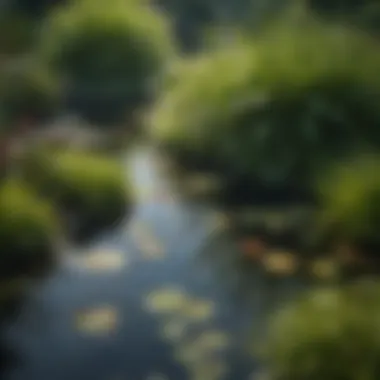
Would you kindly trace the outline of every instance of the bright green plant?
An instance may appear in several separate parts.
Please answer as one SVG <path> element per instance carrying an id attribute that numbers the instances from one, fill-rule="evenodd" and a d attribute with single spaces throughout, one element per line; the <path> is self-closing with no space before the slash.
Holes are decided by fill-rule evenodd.
<path id="1" fill-rule="evenodd" d="M 100 156 L 95 153 L 83 152 L 61 152 L 48 149 L 44 151 L 31 152 L 25 159 L 22 165 L 24 178 L 43 194 L 54 201 L 63 212 L 71 211 L 86 224 L 91 224 L 95 226 L 108 223 L 123 215 L 129 203 L 129 195 L 122 169 L 114 160 Z"/>
<path id="2" fill-rule="evenodd" d="M 380 291 L 379 284 L 369 282 L 344 287 L 343 289 L 334 288 L 309 291 L 298 300 L 286 306 L 271 318 L 268 328 L 268 333 L 263 351 L 267 366 L 273 380 L 375 380 L 379 378 L 380 372 L 380 333 L 378 325 L 380 314 Z"/>
<path id="3" fill-rule="evenodd" d="M 152 130 L 156 138 L 180 149 L 188 149 L 195 155 L 206 154 L 207 158 L 220 161 L 233 172 L 245 174 L 264 182 L 280 185 L 286 182 L 305 184 L 327 163 L 336 158 L 341 158 L 357 149 L 369 146 L 378 147 L 380 143 L 378 124 L 380 120 L 380 83 L 377 73 L 380 62 L 380 51 L 371 39 L 357 31 L 325 24 L 305 18 L 292 25 L 280 23 L 255 38 L 251 37 L 223 51 L 217 51 L 200 58 L 181 72 L 156 108 L 152 118 Z"/>
<path id="4" fill-rule="evenodd" d="M 1 270 L 0 275 L 2 279 L 11 279 L 18 276 L 28 276 L 44 269 L 51 264 L 54 257 L 54 240 L 59 232 L 57 220 L 51 206 L 37 197 L 26 187 L 20 183 L 12 181 L 7 181 L 0 186 L 0 266 Z"/>

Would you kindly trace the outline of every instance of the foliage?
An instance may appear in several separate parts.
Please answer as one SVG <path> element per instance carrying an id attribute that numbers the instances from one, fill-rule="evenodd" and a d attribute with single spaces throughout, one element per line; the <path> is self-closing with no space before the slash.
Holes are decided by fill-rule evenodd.
<path id="1" fill-rule="evenodd" d="M 13 181 L 7 181 L 1 185 L 0 192 L 0 265 L 2 278 L 23 275 L 29 275 L 36 270 L 40 270 L 51 262 L 53 254 L 53 240 L 56 236 L 58 229 L 57 221 L 50 205 L 35 196 L 30 190 L 20 183 Z"/>
<path id="2" fill-rule="evenodd" d="M 340 289 L 334 288 L 320 289 L 307 292 L 304 296 L 279 311 L 270 322 L 264 353 L 270 371 L 274 380 L 356 380 L 360 379 L 375 380 L 379 378 L 380 372 L 380 338 L 378 324 L 380 313 L 380 289 L 378 284 L 368 283 L 363 282 Z"/>
<path id="3" fill-rule="evenodd" d="M 23 15 L 27 17 L 38 18 L 47 14 L 54 7 L 62 3 L 66 2 L 66 0 L 36 0 L 32 1 L 28 0 L 8 0 L 5 5 L 4 8 L 8 11 L 14 12 Z"/>
<path id="4" fill-rule="evenodd" d="M 35 39 L 36 35 L 35 26 L 32 21 L 23 15 L 17 13 L 6 11 L 0 11 L 0 54 L 5 55 L 15 55 L 29 51 Z"/>
<path id="5" fill-rule="evenodd" d="M 380 13 L 380 3 L 376 0 L 336 0 L 332 1 L 320 0 L 306 0 L 311 9 L 322 16 L 331 18 L 337 21 L 352 23 L 369 31 L 377 33 L 380 31 L 379 27 Z"/>
<path id="6" fill-rule="evenodd" d="M 279 23 L 257 37 L 238 42 L 234 46 L 195 59 L 192 65 L 185 68 L 175 79 L 152 115 L 152 130 L 155 137 L 181 150 L 186 149 L 196 155 L 205 154 L 209 159 L 218 161 L 235 173 L 248 174 L 265 182 L 279 184 L 286 182 L 309 183 L 309 177 L 331 160 L 351 153 L 355 148 L 370 145 L 379 146 L 380 140 L 378 125 L 380 118 L 380 85 L 377 73 L 380 62 L 380 51 L 372 40 L 359 32 L 336 26 L 328 25 L 307 18 L 292 26 L 287 23 Z"/>
<path id="7" fill-rule="evenodd" d="M 23 175 L 27 182 L 31 183 L 38 191 L 54 201 L 62 211 L 71 211 L 81 219 L 84 223 L 101 224 L 111 221 L 123 214 L 128 202 L 128 195 L 122 169 L 116 162 L 93 153 L 70 151 L 60 151 L 47 149 L 43 151 L 32 151 L 24 158 Z"/>
<path id="8" fill-rule="evenodd" d="M 320 199 L 323 212 L 320 222 L 324 232 L 334 233 L 338 239 L 355 244 L 373 246 L 376 250 L 377 255 L 380 248 L 380 238 L 378 229 L 380 224 L 380 176 L 378 170 L 380 166 L 380 157 L 373 155 L 366 155 L 334 166 L 328 174 L 320 184 Z"/>
<path id="9" fill-rule="evenodd" d="M 131 103 L 144 100 L 154 88 L 156 81 L 173 49 L 169 27 L 164 19 L 150 6 L 142 0 L 113 0 L 109 2 L 98 0 L 80 0 L 56 10 L 51 16 L 47 22 L 42 34 L 41 53 L 44 58 L 64 79 L 69 91 L 73 92 L 77 97 L 88 99 L 94 104 L 98 98 L 109 99 L 123 109 Z"/>
<path id="10" fill-rule="evenodd" d="M 44 67 L 34 64 L 28 64 L 24 67 L 11 68 L 3 71 L 0 86 L 0 106 L 6 123 L 11 125 L 25 118 L 30 118 L 43 119 L 54 114 L 59 103 L 59 99 L 60 95 L 58 85 L 54 77 Z"/>

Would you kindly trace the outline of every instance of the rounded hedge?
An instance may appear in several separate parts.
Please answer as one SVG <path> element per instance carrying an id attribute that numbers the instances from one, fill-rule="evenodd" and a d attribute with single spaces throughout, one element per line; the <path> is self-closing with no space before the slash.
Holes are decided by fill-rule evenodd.
<path id="1" fill-rule="evenodd" d="M 380 238 L 379 234 L 380 216 L 380 175 L 379 171 L 380 163 L 380 157 L 376 155 L 366 155 L 333 166 L 329 173 L 319 185 L 320 197 L 320 203 L 322 210 L 320 221 L 320 227 L 325 234 L 332 234 L 338 242 L 351 244 L 360 250 L 365 250 L 361 253 L 373 253 L 377 256 L 380 251 Z"/>
<path id="2" fill-rule="evenodd" d="M 130 202 L 128 190 L 122 168 L 115 160 L 106 158 L 95 153 L 74 151 L 60 151 L 47 149 L 45 150 L 31 152 L 24 158 L 23 173 L 25 180 L 32 184 L 42 194 L 55 202 L 63 214 L 70 214 L 76 216 L 83 228 L 90 226 L 96 227 L 105 225 L 114 222 L 124 214 Z"/>
<path id="3" fill-rule="evenodd" d="M 151 92 L 172 51 L 171 34 L 165 19 L 147 3 L 137 0 L 128 1 L 116 0 L 107 3 L 99 0 L 79 0 L 57 9 L 50 17 L 42 34 L 41 47 L 42 56 L 63 78 L 70 96 L 75 98 L 75 102 L 91 110 L 89 103 L 98 105 L 102 103 L 116 112 L 114 105 L 124 110 L 128 105 L 143 101 Z"/>
<path id="4" fill-rule="evenodd" d="M 31 119 L 35 121 L 40 121 L 52 116 L 58 108 L 60 97 L 60 93 L 58 85 L 55 78 L 43 66 L 35 64 L 36 63 L 24 65 L 26 66 L 7 69 L 2 74 L 0 85 L 0 105 L 4 122 L 11 127 L 15 124 L 26 119 Z"/>
<path id="5" fill-rule="evenodd" d="M 151 120 L 153 136 L 175 150 L 208 160 L 241 175 L 245 175 L 262 182 L 277 185 L 294 182 L 303 186 L 310 183 L 310 178 L 326 163 L 349 154 L 358 147 L 380 146 L 380 136 L 378 125 L 380 121 L 380 81 L 377 73 L 380 66 L 380 51 L 376 43 L 360 32 L 311 20 L 291 27 L 285 23 L 272 28 L 256 37 L 252 37 L 222 51 L 217 51 L 194 60 L 193 64 L 180 72 L 181 78 L 176 78 L 153 112 Z"/>
<path id="6" fill-rule="evenodd" d="M 29 276 L 42 271 L 49 267 L 53 263 L 54 255 L 54 241 L 59 231 L 56 217 L 53 210 L 50 205 L 36 196 L 26 187 L 20 183 L 12 181 L 7 181 L 0 186 L 0 276 L 3 280 L 21 276 Z"/>
<path id="7" fill-rule="evenodd" d="M 378 283 L 364 282 L 340 288 L 328 288 L 309 291 L 298 300 L 284 307 L 270 321 L 263 353 L 272 380 L 355 380 L 359 379 L 374 380 L 378 379 L 380 374 L 380 332 L 378 326 L 380 314 L 380 288 Z"/>

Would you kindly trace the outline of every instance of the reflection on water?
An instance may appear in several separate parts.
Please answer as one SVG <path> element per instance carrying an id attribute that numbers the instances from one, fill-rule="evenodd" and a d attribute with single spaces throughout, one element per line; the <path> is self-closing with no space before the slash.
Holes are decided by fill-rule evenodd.
<path id="1" fill-rule="evenodd" d="M 122 225 L 116 230 L 101 236 L 82 252 L 67 253 L 61 268 L 34 292 L 23 306 L 22 312 L 6 328 L 7 341 L 24 360 L 2 376 L 6 380 L 42 380 L 167 379 L 176 380 L 249 379 L 249 375 L 260 368 L 247 352 L 250 343 L 262 337 L 267 315 L 303 286 L 300 279 L 267 273 L 259 264 L 247 264 L 237 259 L 236 248 L 223 232 L 228 226 L 228 219 L 204 207 L 184 202 L 170 192 L 170 187 L 159 169 L 159 162 L 151 152 L 141 149 L 126 164 L 126 175 L 131 164 L 133 181 L 136 185 L 137 207 L 128 226 Z M 294 263 L 290 257 L 272 257 L 271 267 L 278 271 L 293 272 Z"/>

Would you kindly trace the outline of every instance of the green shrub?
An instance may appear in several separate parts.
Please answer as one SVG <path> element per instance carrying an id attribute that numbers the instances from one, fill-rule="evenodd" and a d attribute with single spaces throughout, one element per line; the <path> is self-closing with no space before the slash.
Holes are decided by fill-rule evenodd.
<path id="1" fill-rule="evenodd" d="M 181 79 L 177 77 L 154 111 L 152 117 L 153 136 L 178 150 L 186 149 L 194 155 L 204 155 L 211 160 L 218 161 L 235 173 L 244 174 L 276 186 L 291 182 L 307 186 L 310 182 L 310 178 L 332 159 L 343 157 L 359 147 L 379 146 L 380 136 L 378 126 L 380 119 L 380 82 L 377 73 L 380 66 L 380 50 L 372 40 L 359 32 L 307 19 L 292 26 L 282 22 L 255 38 L 251 37 L 231 47 L 196 59 L 192 65 L 179 72 Z"/>
<path id="2" fill-rule="evenodd" d="M 3 72 L 0 85 L 0 106 L 2 111 L 2 115 L 6 123 L 11 126 L 16 123 L 26 118 L 32 118 L 36 120 L 44 119 L 53 115 L 57 109 L 60 95 L 58 86 L 56 81 L 44 67 L 31 64 L 24 67 L 16 68 L 11 68 Z"/>
<path id="3" fill-rule="evenodd" d="M 36 25 L 27 17 L 16 12 L 2 10 L 0 14 L 0 53 L 6 57 L 18 55 L 30 51 L 31 47 L 35 41 L 36 35 Z"/>
<path id="4" fill-rule="evenodd" d="M 99 0 L 79 0 L 59 9 L 51 15 L 42 34 L 41 50 L 44 58 L 65 80 L 69 91 L 76 101 L 92 112 L 99 112 L 99 109 L 91 109 L 91 105 L 110 107 L 115 112 L 121 112 L 132 103 L 138 102 L 150 95 L 153 83 L 164 67 L 167 59 L 172 54 L 172 48 L 169 28 L 164 19 L 147 4 L 138 0 L 123 1 L 119 0 L 113 0 L 107 3 Z M 118 110 L 114 109 L 114 105 L 118 105 Z"/>
<path id="5" fill-rule="evenodd" d="M 0 266 L 1 270 L 0 275 L 2 279 L 17 276 L 27 276 L 44 269 L 52 263 L 53 256 L 54 240 L 59 231 L 56 219 L 54 213 L 49 204 L 39 199 L 27 188 L 19 183 L 7 181 L 1 185 L 0 190 Z"/>
<path id="6" fill-rule="evenodd" d="M 46 149 L 45 151 L 35 151 L 26 156 L 23 165 L 23 172 L 24 178 L 43 194 L 54 201 L 63 212 L 73 213 L 85 225 L 89 224 L 94 226 L 106 224 L 114 221 L 119 217 L 123 215 L 129 203 L 129 195 L 126 187 L 122 169 L 114 160 L 105 158 L 94 153 L 70 151 L 64 152 Z"/>
<path id="7" fill-rule="evenodd" d="M 338 241 L 358 245 L 357 248 L 365 248 L 373 250 L 378 255 L 380 251 L 380 237 L 379 233 L 380 219 L 380 175 L 379 171 L 380 163 L 380 157 L 373 155 L 371 156 L 365 156 L 333 166 L 333 168 L 320 184 L 319 188 L 320 192 L 320 200 L 322 209 L 321 226 L 323 232 L 329 234 L 333 233 Z"/>
<path id="8" fill-rule="evenodd" d="M 348 286 L 341 289 L 321 289 L 308 292 L 299 300 L 290 304 L 278 312 L 270 322 L 264 352 L 264 357 L 267 361 L 268 370 L 272 375 L 271 380 L 356 380 L 360 379 L 375 380 L 379 378 L 380 372 L 380 337 L 378 325 L 380 314 L 380 292 L 379 285 L 369 282 Z"/>

